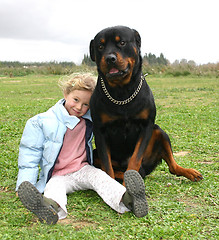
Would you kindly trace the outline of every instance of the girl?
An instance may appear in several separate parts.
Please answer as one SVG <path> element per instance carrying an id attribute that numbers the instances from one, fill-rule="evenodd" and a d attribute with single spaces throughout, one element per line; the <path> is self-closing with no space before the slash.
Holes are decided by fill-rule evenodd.
<path id="1" fill-rule="evenodd" d="M 93 135 L 92 130 L 92 121 L 90 116 L 89 101 L 95 87 L 96 81 L 90 74 L 74 74 L 59 82 L 65 98 L 60 100 L 46 112 L 37 115 L 27 121 L 20 143 L 18 165 L 19 169 L 16 189 L 19 197 L 25 207 L 37 215 L 40 221 L 49 224 L 55 224 L 60 219 L 67 217 L 67 194 L 80 190 L 92 189 L 113 209 L 120 213 L 122 213 L 132 210 L 137 217 L 142 217 L 146 215 L 148 210 L 147 203 L 145 196 L 145 189 L 143 180 L 137 171 L 131 170 L 126 172 L 124 177 L 126 188 L 101 170 L 93 166 L 92 139 Z M 41 170 L 38 179 L 39 165 Z"/>

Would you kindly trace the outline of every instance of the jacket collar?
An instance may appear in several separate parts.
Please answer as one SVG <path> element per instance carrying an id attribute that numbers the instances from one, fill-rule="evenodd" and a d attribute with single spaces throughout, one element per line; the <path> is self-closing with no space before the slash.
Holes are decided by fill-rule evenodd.
<path id="1" fill-rule="evenodd" d="M 69 114 L 65 107 L 64 108 L 65 99 L 61 99 L 52 107 L 53 113 L 54 111 L 57 117 L 67 128 L 72 129 L 77 125 L 80 120 L 78 117 L 69 115 Z M 81 118 L 87 119 L 92 122 L 91 116 L 90 114 L 90 110 L 86 111 L 88 112 Z"/>

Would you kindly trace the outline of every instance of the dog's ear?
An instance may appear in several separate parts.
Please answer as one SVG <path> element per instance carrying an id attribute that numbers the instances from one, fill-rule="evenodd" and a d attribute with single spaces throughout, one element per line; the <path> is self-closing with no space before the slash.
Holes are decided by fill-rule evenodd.
<path id="1" fill-rule="evenodd" d="M 135 37 L 136 42 L 139 49 L 140 51 L 141 45 L 141 38 L 139 33 L 134 29 L 133 30 Z"/>
<path id="2" fill-rule="evenodd" d="M 95 63 L 95 55 L 94 44 L 94 40 L 91 40 L 90 45 L 90 56 L 93 62 L 94 61 Z"/>

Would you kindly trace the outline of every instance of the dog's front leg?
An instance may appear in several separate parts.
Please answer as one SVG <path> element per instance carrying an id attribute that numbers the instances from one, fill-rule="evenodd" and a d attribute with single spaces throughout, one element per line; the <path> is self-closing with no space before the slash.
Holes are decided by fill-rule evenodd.
<path id="1" fill-rule="evenodd" d="M 101 165 L 101 169 L 106 172 L 109 176 L 115 179 L 115 174 L 112 165 L 111 157 L 111 153 L 109 147 L 108 147 L 104 138 L 100 133 L 96 134 L 95 135 L 95 141 L 96 147 L 98 154 L 98 158 L 100 159 Z"/>
<path id="2" fill-rule="evenodd" d="M 149 122 L 146 128 L 147 129 L 143 129 L 137 142 L 135 146 L 134 152 L 133 153 L 129 161 L 128 165 L 127 170 L 135 170 L 139 172 L 139 170 L 141 166 L 144 154 L 144 152 L 145 152 L 152 135 L 153 129 L 153 125 L 155 125 L 151 122 Z"/>

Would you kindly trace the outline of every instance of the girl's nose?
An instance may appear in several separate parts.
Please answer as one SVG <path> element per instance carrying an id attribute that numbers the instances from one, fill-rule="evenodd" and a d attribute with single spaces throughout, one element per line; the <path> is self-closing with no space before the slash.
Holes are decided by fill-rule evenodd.
<path id="1" fill-rule="evenodd" d="M 82 104 L 78 103 L 76 107 L 79 111 L 80 110 L 82 109 Z"/>

